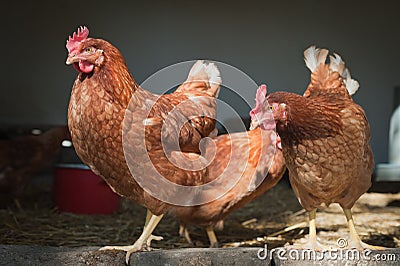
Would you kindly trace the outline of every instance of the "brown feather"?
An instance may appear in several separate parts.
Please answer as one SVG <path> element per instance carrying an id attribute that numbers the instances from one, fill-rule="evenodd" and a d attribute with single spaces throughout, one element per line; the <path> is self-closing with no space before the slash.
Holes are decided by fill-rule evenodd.
<path id="1" fill-rule="evenodd" d="M 346 208 L 351 208 L 356 200 L 370 187 L 374 162 L 371 148 L 369 143 L 370 137 L 370 128 L 363 109 L 344 94 L 339 91 L 338 93 L 322 91 L 318 93 L 313 93 L 308 97 L 304 97 L 290 93 L 281 92 L 270 94 L 267 98 L 269 103 L 286 103 L 288 113 L 286 122 L 276 117 L 277 131 L 282 139 L 282 146 L 284 155 L 293 189 L 303 207 L 309 211 L 323 203 L 328 204 L 335 202 Z"/>
<path id="2" fill-rule="evenodd" d="M 173 207 L 171 210 L 172 214 L 176 216 L 185 224 L 197 224 L 205 226 L 214 225 L 223 219 L 230 213 L 240 208 L 260 196 L 276 184 L 282 177 L 286 169 L 281 151 L 275 148 L 274 143 L 271 138 L 276 134 L 272 131 L 263 131 L 258 128 L 252 131 L 219 136 L 214 139 L 216 147 L 216 157 L 208 167 L 209 175 L 208 183 L 219 177 L 240 178 L 236 184 L 227 192 L 221 197 L 203 205 L 190 207 Z M 225 188 L 221 187 L 215 187 L 216 190 Z M 216 194 L 213 189 L 211 194 Z"/>
<path id="3" fill-rule="evenodd" d="M 343 79 L 339 73 L 331 70 L 328 64 L 320 64 L 315 71 L 311 73 L 311 81 L 307 89 L 302 96 L 306 97 L 310 97 L 317 96 L 321 94 L 337 94 L 342 97 L 351 99 L 351 98 L 346 87 Z"/>
<path id="4" fill-rule="evenodd" d="M 61 142 L 67 138 L 68 130 L 66 126 L 58 126 L 60 127 L 55 127 L 38 136 L 22 136 L 9 140 L 0 140 L 0 193 L 9 193 L 18 195 L 22 193 L 34 175 L 39 173 L 54 162 L 55 157 L 61 150 Z"/>

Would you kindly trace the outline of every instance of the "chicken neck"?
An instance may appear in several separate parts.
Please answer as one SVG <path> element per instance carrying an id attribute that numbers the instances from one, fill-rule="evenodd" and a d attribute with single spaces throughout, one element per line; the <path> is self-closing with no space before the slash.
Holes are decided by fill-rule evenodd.
<path id="1" fill-rule="evenodd" d="M 342 123 L 339 114 L 349 103 L 348 101 L 338 100 L 339 96 L 331 94 L 315 97 L 304 97 L 295 93 L 285 92 L 276 92 L 268 95 L 267 100 L 270 105 L 276 105 L 280 106 L 273 111 L 274 118 L 276 122 L 276 127 L 277 131 L 284 141 L 289 139 L 292 141 L 300 141 L 304 139 L 309 139 L 309 140 L 332 136 L 338 133 L 342 127 Z"/>

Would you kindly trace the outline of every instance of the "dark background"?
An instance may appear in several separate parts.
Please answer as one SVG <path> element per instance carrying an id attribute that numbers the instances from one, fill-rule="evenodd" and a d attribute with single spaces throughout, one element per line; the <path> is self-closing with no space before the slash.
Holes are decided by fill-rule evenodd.
<path id="1" fill-rule="evenodd" d="M 266 83 L 270 91 L 285 90 L 302 93 L 309 82 L 309 72 L 303 61 L 303 50 L 313 44 L 327 48 L 342 55 L 354 78 L 360 82 L 360 88 L 354 98 L 366 111 L 372 130 L 372 145 L 377 163 L 387 161 L 389 119 L 394 107 L 394 87 L 400 85 L 400 11 L 398 1 L 324 1 L 314 0 L 284 1 L 53 1 L 14 1 L 2 6 L 1 27 L 1 67 L 0 126 L 19 125 L 42 125 L 65 124 L 70 92 L 76 73 L 72 67 L 65 65 L 66 55 L 65 42 L 69 35 L 81 25 L 87 25 L 91 31 L 91 36 L 105 38 L 119 48 L 136 80 L 140 83 L 157 71 L 169 65 L 187 60 L 210 59 L 232 65 L 243 71 L 259 84 Z M 248 109 L 244 109 L 242 115 L 247 116 Z"/>

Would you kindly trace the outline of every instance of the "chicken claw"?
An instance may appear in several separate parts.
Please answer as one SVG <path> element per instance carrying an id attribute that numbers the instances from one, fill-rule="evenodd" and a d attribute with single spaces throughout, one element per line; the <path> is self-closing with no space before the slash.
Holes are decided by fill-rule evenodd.
<path id="1" fill-rule="evenodd" d="M 356 249 L 360 251 L 368 249 L 369 250 L 386 250 L 388 249 L 384 247 L 371 245 L 364 242 L 360 240 L 356 241 L 350 241 L 348 245 L 349 246 L 343 249 Z"/>
<path id="2" fill-rule="evenodd" d="M 123 246 L 106 246 L 99 249 L 100 251 L 109 250 L 121 250 L 127 252 L 126 255 L 126 265 L 129 265 L 129 261 L 131 254 L 140 251 L 150 251 L 152 250 L 151 245 L 150 246 L 152 240 L 161 240 L 164 238 L 152 235 L 145 241 L 140 240 L 140 237 L 133 245 Z"/>
<path id="3" fill-rule="evenodd" d="M 350 209 L 344 209 L 343 207 L 343 211 L 345 215 L 347 220 L 350 233 L 350 240 L 346 247 L 342 247 L 345 249 L 353 249 L 353 248 L 361 251 L 365 249 L 374 250 L 386 250 L 386 248 L 385 247 L 369 245 L 369 244 L 362 242 L 355 228 L 355 227 L 351 211 Z"/>
<path id="4" fill-rule="evenodd" d="M 145 226 L 141 235 L 133 245 L 127 246 L 106 246 L 99 249 L 102 250 L 122 250 L 126 252 L 127 252 L 126 257 L 126 265 L 130 265 L 129 264 L 130 255 L 135 252 L 140 251 L 147 250 L 151 250 L 151 249 L 150 245 L 152 240 L 160 240 L 163 238 L 161 237 L 152 235 L 152 233 L 157 225 L 159 223 L 163 216 L 163 214 L 157 216 L 153 214 L 151 214 L 149 219 L 146 218 L 146 222 Z"/>
<path id="5" fill-rule="evenodd" d="M 146 244 L 146 246 L 150 252 L 151 249 L 151 241 L 153 240 L 158 241 L 163 240 L 163 237 L 161 236 L 149 235 L 151 236 L 147 239 Z"/>
<path id="6" fill-rule="evenodd" d="M 111 250 L 121 250 L 126 252 L 132 249 L 133 247 L 134 249 L 134 245 L 129 245 L 127 246 L 105 246 L 99 249 L 100 251 Z"/>

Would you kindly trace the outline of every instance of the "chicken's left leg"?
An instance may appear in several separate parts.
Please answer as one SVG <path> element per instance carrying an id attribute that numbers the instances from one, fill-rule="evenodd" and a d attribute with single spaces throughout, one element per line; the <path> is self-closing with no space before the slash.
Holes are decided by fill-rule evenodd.
<path id="1" fill-rule="evenodd" d="M 210 243 L 210 248 L 214 248 L 218 247 L 218 241 L 215 234 L 213 226 L 211 225 L 212 226 L 208 226 L 207 225 L 206 230 Z"/>
<path id="2" fill-rule="evenodd" d="M 126 256 L 126 260 L 127 266 L 129 263 L 130 255 L 136 251 L 140 251 L 146 248 L 149 248 L 150 241 L 156 239 L 151 235 L 154 230 L 164 215 L 162 214 L 158 216 L 151 214 L 151 216 L 144 228 L 144 229 L 141 235 L 133 245 L 125 246 L 106 246 L 101 248 L 100 250 L 108 250 L 113 249 L 126 251 L 127 252 Z"/>
<path id="3" fill-rule="evenodd" d="M 343 210 L 347 220 L 350 233 L 350 240 L 347 246 L 348 247 L 340 247 L 343 248 L 355 248 L 359 250 L 367 249 L 374 250 L 384 250 L 385 248 L 383 247 L 370 245 L 363 242 L 361 240 L 355 228 L 354 222 L 352 216 L 351 209 L 344 209 L 343 207 Z"/>
<path id="4" fill-rule="evenodd" d="M 151 234 L 147 241 L 146 240 L 146 244 L 149 250 L 151 246 L 151 241 L 154 240 L 159 241 L 163 239 L 163 237 L 161 236 L 156 236 L 152 234 Z M 144 228 L 143 230 L 145 230 L 145 228 L 148 224 L 152 216 L 153 215 L 149 209 L 147 209 L 146 218 Z"/>
<path id="5" fill-rule="evenodd" d="M 329 248 L 325 246 L 318 242 L 317 238 L 316 229 L 316 213 L 317 209 L 314 209 L 309 212 L 309 234 L 307 243 L 300 245 L 294 245 L 288 246 L 285 248 L 292 249 L 308 249 L 317 251 L 328 250 Z"/>
<path id="6" fill-rule="evenodd" d="M 148 209 L 147 209 L 145 222 L 144 227 L 146 227 L 152 216 L 152 214 L 150 210 Z"/>
<path id="7" fill-rule="evenodd" d="M 317 238 L 316 225 L 316 215 L 317 209 L 314 209 L 309 212 L 309 238 L 307 243 L 303 246 L 301 247 L 308 249 L 319 251 L 323 250 L 328 249 L 328 248 L 318 242 Z"/>
<path id="8" fill-rule="evenodd" d="M 189 244 L 192 245 L 193 245 L 193 243 L 191 239 L 190 234 L 186 226 L 187 225 L 185 225 L 181 223 L 180 225 L 179 232 L 180 237 L 184 237 Z"/>

